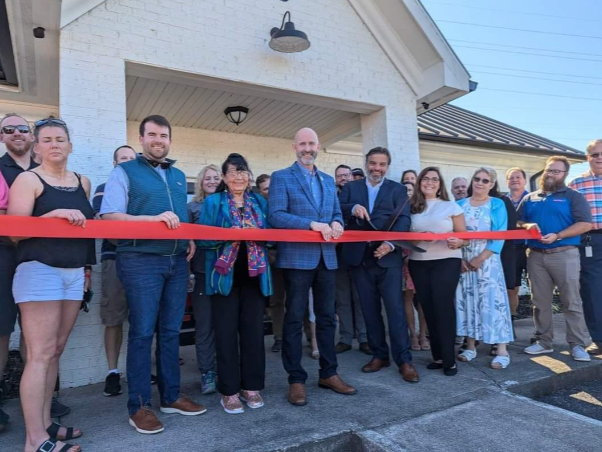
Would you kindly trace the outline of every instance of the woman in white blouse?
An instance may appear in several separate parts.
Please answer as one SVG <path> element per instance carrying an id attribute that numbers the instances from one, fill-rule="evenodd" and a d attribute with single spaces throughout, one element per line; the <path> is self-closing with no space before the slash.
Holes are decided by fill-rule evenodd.
<path id="1" fill-rule="evenodd" d="M 456 321 L 455 300 L 455 293 L 460 278 L 463 240 L 456 238 L 448 238 L 447 240 L 423 241 L 418 243 L 419 247 L 426 249 L 425 253 L 411 252 L 409 267 L 419 302 L 422 306 L 429 330 L 433 362 L 426 367 L 430 369 L 443 369 L 444 374 L 448 376 L 456 375 L 455 350 Z M 436 167 L 427 167 L 419 174 L 414 192 L 411 198 L 411 232 L 426 232 L 439 233 L 466 232 L 463 210 L 455 202 L 450 200 L 441 171 Z"/>

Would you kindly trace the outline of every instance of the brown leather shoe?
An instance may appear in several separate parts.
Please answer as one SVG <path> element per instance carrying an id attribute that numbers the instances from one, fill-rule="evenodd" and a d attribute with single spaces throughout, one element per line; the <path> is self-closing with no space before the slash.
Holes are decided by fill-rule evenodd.
<path id="1" fill-rule="evenodd" d="M 389 360 L 383 360 L 376 358 L 372 358 L 367 364 L 362 367 L 362 372 L 370 373 L 379 371 L 380 370 L 385 367 L 390 367 L 391 364 Z"/>
<path id="2" fill-rule="evenodd" d="M 399 367 L 399 371 L 402 375 L 403 379 L 408 382 L 413 383 L 419 382 L 419 376 L 416 370 L 412 364 L 408 363 L 404 363 L 400 366 Z"/>
<path id="3" fill-rule="evenodd" d="M 335 349 L 335 353 L 338 354 L 343 353 L 347 351 L 352 350 L 352 346 L 351 345 L 340 342 L 336 344 Z"/>
<path id="4" fill-rule="evenodd" d="M 298 406 L 303 406 L 307 404 L 307 397 L 305 385 L 304 383 L 292 383 L 289 388 L 288 399 L 289 403 Z"/>
<path id="5" fill-rule="evenodd" d="M 171 414 L 175 413 L 183 415 L 190 416 L 203 414 L 208 410 L 204 406 L 196 403 L 186 395 L 180 393 L 180 396 L 175 402 L 170 405 L 166 406 L 161 406 L 160 411 L 167 414 Z"/>
<path id="6" fill-rule="evenodd" d="M 156 417 L 155 413 L 147 407 L 141 407 L 129 420 L 129 424 L 135 428 L 138 433 L 147 434 L 153 434 L 162 432 L 164 429 L 164 427 L 160 420 Z"/>
<path id="7" fill-rule="evenodd" d="M 359 350 L 364 353 L 368 355 L 373 355 L 373 351 L 372 350 L 367 342 L 363 342 L 359 344 Z"/>
<path id="8" fill-rule="evenodd" d="M 347 384 L 337 375 L 334 375 L 328 378 L 320 378 L 318 386 L 325 389 L 330 389 L 337 393 L 345 395 L 353 395 L 357 393 L 357 389 Z"/>

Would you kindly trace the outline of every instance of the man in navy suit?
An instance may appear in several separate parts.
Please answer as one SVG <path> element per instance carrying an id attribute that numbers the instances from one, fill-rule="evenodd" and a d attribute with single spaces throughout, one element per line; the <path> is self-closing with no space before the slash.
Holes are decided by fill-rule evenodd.
<path id="1" fill-rule="evenodd" d="M 377 242 L 342 243 L 341 259 L 350 266 L 352 275 L 358 291 L 367 329 L 369 344 L 373 352 L 373 358 L 362 368 L 362 372 L 375 372 L 390 365 L 390 351 L 386 339 L 385 327 L 381 313 L 381 298 L 387 313 L 391 353 L 405 381 L 418 382 L 420 377 L 411 363 L 410 341 L 403 302 L 402 289 L 402 275 L 403 257 L 401 248 L 387 241 Z M 369 151 L 366 156 L 366 179 L 346 183 L 340 195 L 341 208 L 349 229 L 358 230 L 389 230 L 402 233 L 410 229 L 410 207 L 405 186 L 385 178 L 391 161 L 391 154 L 386 148 L 378 147 Z"/>
<path id="2" fill-rule="evenodd" d="M 337 374 L 337 360 L 335 352 L 335 273 L 337 261 L 334 243 L 308 243 L 280 242 L 275 266 L 284 269 L 286 296 L 286 309 L 283 328 L 282 356 L 284 368 L 288 372 L 290 385 L 288 399 L 291 404 L 301 406 L 307 403 L 305 384 L 308 375 L 301 365 L 302 353 L 302 331 L 303 319 L 308 308 L 309 289 L 313 291 L 317 341 L 320 355 L 320 373 L 319 386 L 346 395 L 356 394 L 356 389 L 346 384 Z M 310 230 L 320 232 L 324 240 L 338 239 L 343 233 L 343 220 L 333 178 L 317 169 L 314 163 L 321 147 L 317 135 L 312 129 L 304 128 L 297 132 L 293 146 L 297 160 L 291 167 L 272 173 L 269 195 L 269 222 L 272 228 Z"/>

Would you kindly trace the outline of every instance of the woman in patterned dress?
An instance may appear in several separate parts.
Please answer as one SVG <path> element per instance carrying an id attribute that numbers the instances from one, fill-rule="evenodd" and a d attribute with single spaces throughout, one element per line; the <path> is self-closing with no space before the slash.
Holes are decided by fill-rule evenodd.
<path id="1" fill-rule="evenodd" d="M 514 339 L 511 322 L 511 317 L 500 253 L 504 243 L 504 240 L 472 240 L 463 249 L 462 275 L 456 293 L 457 336 L 467 336 L 467 348 L 458 357 L 459 361 L 468 362 L 477 357 L 475 341 L 479 340 L 489 344 L 497 344 L 497 354 L 490 366 L 495 369 L 504 369 L 510 364 L 510 358 L 506 345 Z M 497 173 L 492 168 L 482 167 L 476 170 L 472 179 L 472 196 L 458 202 L 463 209 L 468 231 L 507 231 L 507 213 L 503 201 L 489 196 L 489 192 L 497 180 Z"/>

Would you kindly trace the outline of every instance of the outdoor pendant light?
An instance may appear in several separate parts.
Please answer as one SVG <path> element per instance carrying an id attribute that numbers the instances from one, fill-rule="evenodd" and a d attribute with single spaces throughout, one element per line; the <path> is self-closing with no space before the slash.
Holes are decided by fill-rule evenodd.
<path id="1" fill-rule="evenodd" d="M 238 106 L 234 106 L 232 107 L 227 107 L 224 112 L 224 113 L 229 121 L 237 126 L 243 122 L 246 118 L 249 111 L 248 107 Z"/>
<path id="2" fill-rule="evenodd" d="M 269 43 L 270 48 L 276 51 L 286 53 L 292 53 L 301 52 L 308 49 L 311 45 L 306 34 L 303 32 L 295 29 L 294 23 L 289 20 L 291 20 L 291 16 L 288 10 L 283 17 L 282 23 L 280 28 L 273 27 L 270 33 L 272 38 Z M 285 20 L 288 14 L 288 21 Z"/>

